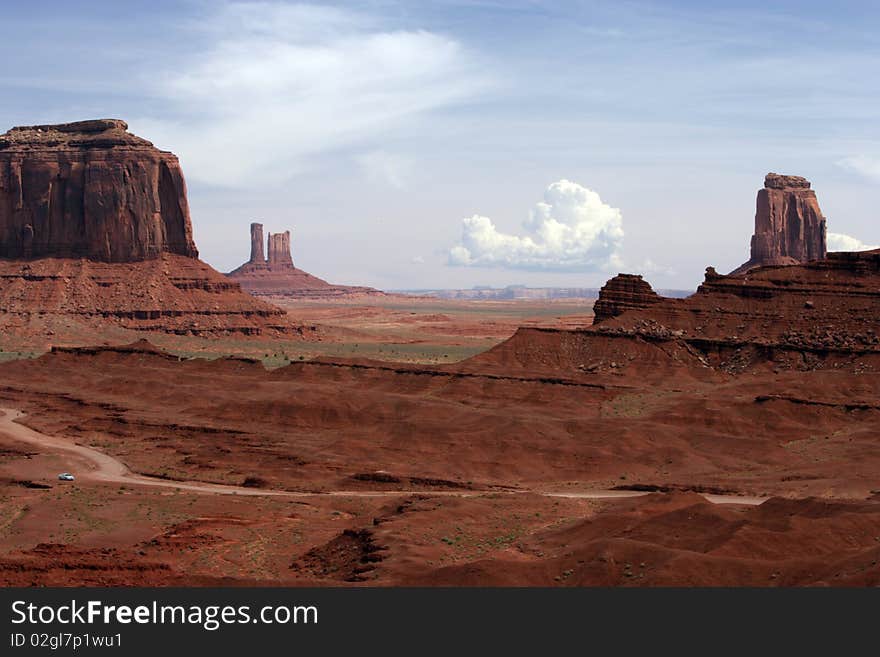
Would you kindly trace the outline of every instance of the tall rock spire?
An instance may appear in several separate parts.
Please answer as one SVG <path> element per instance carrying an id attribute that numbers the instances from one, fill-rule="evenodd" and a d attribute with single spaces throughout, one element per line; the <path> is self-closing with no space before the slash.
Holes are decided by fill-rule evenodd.
<path id="1" fill-rule="evenodd" d="M 252 264 L 265 264 L 266 259 L 264 254 L 263 225 L 259 223 L 251 223 L 250 227 L 251 235 L 251 253 L 249 263 Z"/>
<path id="2" fill-rule="evenodd" d="M 802 177 L 769 173 L 765 178 L 764 188 L 758 191 L 756 206 L 755 231 L 751 241 L 751 258 L 731 274 L 741 274 L 756 266 L 796 264 L 826 257 L 826 221 L 820 210 L 815 192 L 811 188 L 810 182 Z"/>
<path id="3" fill-rule="evenodd" d="M 270 233 L 268 237 L 268 263 L 270 269 L 291 268 L 293 267 L 290 242 L 290 230 L 283 233 L 273 234 Z"/>

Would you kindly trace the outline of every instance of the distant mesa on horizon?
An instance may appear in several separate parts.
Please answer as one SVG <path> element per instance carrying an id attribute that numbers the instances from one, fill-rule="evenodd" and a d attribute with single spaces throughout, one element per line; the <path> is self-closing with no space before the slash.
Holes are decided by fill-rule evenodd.
<path id="1" fill-rule="evenodd" d="M 226 275 L 230 279 L 238 283 L 245 292 L 258 296 L 311 297 L 334 297 L 356 295 L 383 295 L 381 291 L 368 287 L 335 285 L 295 267 L 292 259 L 290 231 L 268 235 L 268 259 L 264 251 L 264 242 L 263 224 L 255 222 L 250 224 L 250 257 L 248 261 Z"/>

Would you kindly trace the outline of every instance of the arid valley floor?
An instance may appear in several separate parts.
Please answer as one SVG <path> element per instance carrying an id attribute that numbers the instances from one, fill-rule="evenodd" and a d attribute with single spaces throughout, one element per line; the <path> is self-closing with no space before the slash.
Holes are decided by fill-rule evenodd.
<path id="1" fill-rule="evenodd" d="M 0 578 L 7 585 L 85 584 L 450 585 L 722 585 L 876 584 L 880 578 L 880 502 L 875 500 L 880 453 L 875 432 L 880 394 L 872 359 L 809 368 L 756 364 L 737 372 L 689 356 L 676 338 L 657 342 L 578 329 L 570 324 L 589 316 L 589 300 L 554 305 L 527 303 L 456 309 L 475 320 L 465 337 L 497 346 L 459 363 L 386 362 L 337 356 L 267 367 L 258 358 L 194 358 L 162 352 L 145 341 L 128 347 L 68 348 L 0 365 L 0 407 L 25 413 L 17 422 L 37 431 L 28 443 L 11 431 L 9 416 L 0 425 L 3 525 L 0 529 Z M 305 311 L 328 336 L 342 329 L 364 336 L 381 323 L 398 327 L 444 326 L 438 301 L 421 300 L 399 308 L 387 302 L 355 311 L 362 302 L 311 303 Z M 86 454 L 60 449 L 50 438 L 105 453 L 131 470 L 112 477 Z M 422 345 L 431 354 L 462 344 L 439 328 Z M 499 337 L 532 320 L 541 328 L 524 329 L 503 343 Z M 55 481 L 61 471 L 76 472 L 76 482 Z"/>
<path id="2" fill-rule="evenodd" d="M 809 180 L 770 172 L 758 193 L 750 259 L 728 276 L 709 266 L 699 287 L 686 298 L 660 296 L 639 274 L 617 274 L 600 289 L 597 299 L 453 300 L 385 294 L 372 288 L 332 284 L 294 266 L 289 231 L 269 235 L 267 259 L 261 224 L 251 223 L 251 258 L 226 276 L 198 258 L 180 161 L 134 134 L 118 119 L 17 127 L 0 136 L 0 585 L 260 585 L 775 586 L 880 584 L 880 251 L 827 252 L 826 223 Z"/>

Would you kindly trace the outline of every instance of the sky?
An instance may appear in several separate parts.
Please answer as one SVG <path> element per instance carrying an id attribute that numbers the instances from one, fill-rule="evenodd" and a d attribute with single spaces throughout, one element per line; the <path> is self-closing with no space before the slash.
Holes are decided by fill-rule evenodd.
<path id="1" fill-rule="evenodd" d="M 225 272 L 249 258 L 249 223 L 259 220 L 268 232 L 292 231 L 293 258 L 298 267 L 334 282 L 393 289 L 466 288 L 478 285 L 597 287 L 618 272 L 641 273 L 657 288 L 694 289 L 708 265 L 727 272 L 748 259 L 757 191 L 769 171 L 808 177 L 828 220 L 829 248 L 858 249 L 880 244 L 877 195 L 880 190 L 880 2 L 633 2 L 474 0 L 321 2 L 109 1 L 1 1 L 0 43 L 0 133 L 10 126 L 122 117 L 133 132 L 179 155 L 187 180 L 196 242 L 205 261 Z"/>

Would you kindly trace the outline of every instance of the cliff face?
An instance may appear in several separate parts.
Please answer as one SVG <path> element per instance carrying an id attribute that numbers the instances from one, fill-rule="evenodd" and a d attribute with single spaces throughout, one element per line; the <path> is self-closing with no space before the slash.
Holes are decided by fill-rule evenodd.
<path id="1" fill-rule="evenodd" d="M 649 283 L 643 280 L 642 275 L 619 274 L 607 282 L 600 290 L 598 299 L 594 305 L 594 325 L 617 316 L 630 309 L 640 309 L 657 302 L 661 299 L 654 291 Z"/>
<path id="2" fill-rule="evenodd" d="M 741 274 L 756 266 L 797 264 L 824 258 L 826 254 L 826 221 L 820 210 L 816 196 L 806 178 L 769 173 L 766 177 L 764 189 L 759 190 L 756 204 L 755 231 L 751 241 L 751 258 L 734 271 L 733 275 Z"/>
<path id="3" fill-rule="evenodd" d="M 56 125 L 17 127 L 0 136 L 0 257 L 14 259 L 33 259 L 46 257 L 81 258 L 106 262 L 134 262 L 156 258 L 164 252 L 197 259 L 198 255 L 193 239 L 184 178 L 176 155 L 156 149 L 151 143 L 127 132 L 127 124 L 119 120 L 107 119 Z"/>
<path id="4" fill-rule="evenodd" d="M 21 344 L 42 344 L 41 340 L 74 344 L 93 339 L 95 335 L 126 329 L 190 335 L 279 334 L 292 331 L 285 312 L 242 292 L 241 287 L 199 260 L 193 237 L 184 179 L 177 157 L 128 132 L 125 122 L 117 120 L 96 120 L 65 124 L 14 128 L 0 137 L 0 334 L 17 336 Z M 258 240 L 257 260 L 262 258 L 262 240 Z"/>

